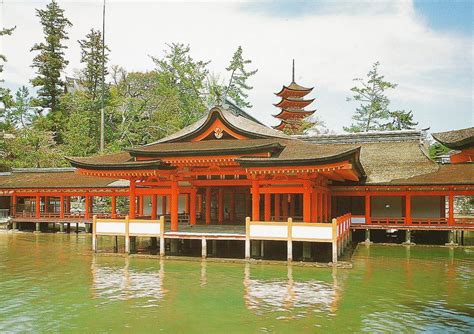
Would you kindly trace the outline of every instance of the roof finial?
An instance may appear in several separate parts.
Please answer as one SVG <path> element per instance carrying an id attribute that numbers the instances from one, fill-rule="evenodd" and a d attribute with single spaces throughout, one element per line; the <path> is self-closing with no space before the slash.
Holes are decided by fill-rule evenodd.
<path id="1" fill-rule="evenodd" d="M 295 82 L 295 61 L 293 58 L 292 65 L 292 82 Z"/>

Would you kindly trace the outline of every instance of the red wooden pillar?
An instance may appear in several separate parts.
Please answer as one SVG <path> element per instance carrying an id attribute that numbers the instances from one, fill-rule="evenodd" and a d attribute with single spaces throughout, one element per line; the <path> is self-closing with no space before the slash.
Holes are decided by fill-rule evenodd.
<path id="1" fill-rule="evenodd" d="M 171 231 L 178 231 L 178 217 L 179 197 L 178 186 L 177 181 L 172 181 L 171 190 Z"/>
<path id="2" fill-rule="evenodd" d="M 317 209 L 318 203 L 318 197 L 316 189 L 313 188 L 312 194 L 311 197 L 311 207 L 312 205 L 311 212 L 311 222 L 316 223 L 318 219 L 317 217 L 318 213 L 318 207 Z"/>
<path id="3" fill-rule="evenodd" d="M 197 212 L 201 214 L 202 214 L 203 201 L 202 194 L 197 194 Z"/>
<path id="4" fill-rule="evenodd" d="M 331 222 L 332 220 L 332 194 L 329 190 L 327 193 L 328 198 L 327 205 L 328 218 L 328 222 Z"/>
<path id="5" fill-rule="evenodd" d="M 366 194 L 368 195 L 365 195 L 365 224 L 370 224 L 371 222 L 371 199 L 370 194 Z"/>
<path id="6" fill-rule="evenodd" d="M 322 191 L 318 191 L 318 221 L 319 223 L 323 223 L 323 195 Z"/>
<path id="7" fill-rule="evenodd" d="M 251 194 L 247 193 L 245 193 L 245 199 L 246 213 L 246 217 L 251 217 L 252 215 L 251 207 L 252 205 Z"/>
<path id="8" fill-rule="evenodd" d="M 166 209 L 166 214 L 170 214 L 171 212 L 171 195 L 166 195 L 166 204 L 167 202 Z"/>
<path id="9" fill-rule="evenodd" d="M 90 197 L 87 193 L 85 196 L 85 219 L 89 219 L 90 217 Z"/>
<path id="10" fill-rule="evenodd" d="M 197 190 L 193 188 L 191 191 L 191 193 L 189 195 L 189 207 L 190 221 L 190 225 L 195 225 L 196 223 L 196 204 Z"/>
<path id="11" fill-rule="evenodd" d="M 129 217 L 130 219 L 134 219 L 136 216 L 136 196 L 135 191 L 136 193 L 136 187 L 135 180 L 131 179 L 133 180 L 130 180 L 129 202 Z"/>
<path id="12" fill-rule="evenodd" d="M 327 191 L 325 191 L 322 193 L 323 197 L 323 223 L 327 223 L 328 221 L 328 195 Z"/>
<path id="13" fill-rule="evenodd" d="M 112 195 L 111 200 L 111 216 L 112 218 L 116 218 L 116 196 L 114 195 Z"/>
<path id="14" fill-rule="evenodd" d="M 290 200 L 290 204 L 289 202 L 290 208 L 289 207 L 290 212 L 290 217 L 294 218 L 295 214 L 295 208 L 296 194 L 290 194 L 289 196 Z"/>
<path id="15" fill-rule="evenodd" d="M 162 195 L 161 198 L 161 214 L 164 215 L 167 213 L 167 197 L 166 195 Z"/>
<path id="16" fill-rule="evenodd" d="M 233 190 L 231 190 L 229 196 L 230 194 L 230 217 L 229 217 L 231 222 L 234 222 L 235 220 L 235 191 Z"/>
<path id="17" fill-rule="evenodd" d="M 17 196 L 18 195 L 14 194 L 12 196 L 12 210 L 11 214 L 14 218 L 16 214 L 17 200 Z"/>
<path id="18" fill-rule="evenodd" d="M 285 222 L 288 218 L 288 194 L 283 194 L 281 204 L 282 204 L 282 208 L 283 214 L 282 212 L 283 217 L 282 217 Z"/>
<path id="19" fill-rule="evenodd" d="M 405 197 L 405 223 L 406 225 L 410 225 L 412 224 L 411 205 L 411 196 L 410 194 L 406 194 Z"/>
<path id="20" fill-rule="evenodd" d="M 218 223 L 221 224 L 223 223 L 224 219 L 224 190 L 221 186 L 218 190 Z"/>
<path id="21" fill-rule="evenodd" d="M 94 214 L 94 196 L 90 196 L 89 205 L 90 209 L 89 207 L 89 217 Z"/>
<path id="22" fill-rule="evenodd" d="M 269 193 L 265 193 L 264 196 L 264 220 L 268 222 L 269 221 L 271 220 L 271 194 Z"/>
<path id="23" fill-rule="evenodd" d="M 280 200 L 280 194 L 274 194 L 274 219 L 275 221 L 279 221 L 280 219 L 280 205 L 281 207 Z"/>
<path id="24" fill-rule="evenodd" d="M 450 225 L 454 225 L 454 196 L 453 192 L 449 192 L 449 197 L 448 201 L 449 209 L 448 224 Z"/>
<path id="25" fill-rule="evenodd" d="M 35 202 L 35 218 L 40 218 L 41 211 L 40 207 L 41 203 L 41 197 L 38 195 L 36 195 Z"/>
<path id="26" fill-rule="evenodd" d="M 155 194 L 151 195 L 151 218 L 152 220 L 156 220 L 157 218 L 157 196 L 158 195 Z"/>
<path id="27" fill-rule="evenodd" d="M 65 206 L 64 195 L 61 195 L 60 198 L 60 218 L 63 219 L 64 217 L 64 210 L 65 212 L 64 208 Z"/>
<path id="28" fill-rule="evenodd" d="M 311 190 L 309 186 L 310 185 L 305 184 L 303 188 L 303 222 L 307 223 L 311 221 Z"/>
<path id="29" fill-rule="evenodd" d="M 138 198 L 138 216 L 143 216 L 144 214 L 144 195 L 139 195 Z"/>
<path id="30" fill-rule="evenodd" d="M 212 224 L 211 223 L 211 205 L 212 197 L 211 188 L 209 187 L 206 188 L 206 192 L 205 205 L 206 205 L 205 212 L 205 221 L 206 225 Z"/>
<path id="31" fill-rule="evenodd" d="M 189 194 L 183 194 L 184 196 L 184 212 L 185 214 L 189 214 L 190 213 L 189 206 Z"/>
<path id="32" fill-rule="evenodd" d="M 260 196 L 259 183 L 257 180 L 253 180 L 252 183 L 252 220 L 255 221 L 259 221 L 260 219 Z"/>

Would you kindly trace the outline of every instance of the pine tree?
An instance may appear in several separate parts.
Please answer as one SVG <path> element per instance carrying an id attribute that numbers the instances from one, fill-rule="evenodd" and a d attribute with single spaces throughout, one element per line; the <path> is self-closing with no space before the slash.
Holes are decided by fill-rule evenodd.
<path id="1" fill-rule="evenodd" d="M 36 11 L 42 25 L 45 38 L 44 42 L 38 43 L 33 46 L 31 50 L 40 52 L 34 57 L 32 67 L 36 68 L 36 72 L 37 76 L 31 80 L 34 87 L 39 87 L 37 94 L 39 98 L 38 102 L 41 107 L 50 109 L 52 113 L 58 112 L 58 101 L 60 96 L 63 91 L 64 83 L 61 79 L 61 71 L 64 70 L 68 63 L 64 56 L 64 50 L 68 48 L 62 43 L 68 39 L 66 28 L 72 26 L 71 22 L 64 16 L 64 10 L 59 7 L 55 0 L 53 0 L 47 5 L 45 10 L 37 9 Z"/>
<path id="2" fill-rule="evenodd" d="M 227 87 L 225 88 L 224 99 L 228 96 L 233 100 L 238 107 L 249 108 L 253 106 L 246 100 L 248 97 L 247 91 L 248 91 L 254 88 L 248 85 L 247 81 L 249 78 L 257 73 L 258 69 L 253 70 L 249 71 L 245 67 L 253 61 L 249 60 L 244 60 L 242 53 L 243 51 L 240 45 L 235 52 L 229 65 L 226 70 L 230 72 L 230 78 Z"/>
<path id="3" fill-rule="evenodd" d="M 0 87 L 0 114 L 3 118 L 6 110 L 8 108 L 12 105 L 12 98 L 10 90 L 6 88 Z M 0 38 L 5 35 L 11 35 L 15 29 L 17 27 L 12 27 L 14 28 L 9 28 L 1 29 L 0 32 Z M 0 53 L 0 75 L 3 71 L 3 65 L 1 62 L 6 62 L 7 60 L 6 56 Z M 3 83 L 4 80 L 0 77 L 0 83 Z"/>
<path id="4" fill-rule="evenodd" d="M 373 64 L 372 68 L 367 75 L 368 80 L 366 81 L 361 78 L 353 79 L 361 85 L 361 87 L 355 86 L 351 89 L 353 96 L 346 101 L 360 101 L 361 105 L 356 109 L 356 113 L 352 117 L 356 122 L 349 127 L 344 127 L 344 130 L 350 132 L 366 132 L 372 130 L 384 130 L 386 125 L 380 122 L 388 119 L 390 114 L 389 113 L 388 106 L 390 102 L 384 92 L 389 89 L 394 89 L 398 85 L 384 80 L 384 76 L 378 73 L 379 61 Z"/>
<path id="5" fill-rule="evenodd" d="M 413 113 L 410 109 L 409 113 L 404 110 L 398 110 L 396 111 L 390 111 L 388 116 L 392 119 L 391 120 L 390 122 L 386 124 L 386 129 L 389 130 L 407 130 L 414 129 L 418 123 L 419 122 L 414 122 L 413 117 Z"/>
<path id="6" fill-rule="evenodd" d="M 78 41 L 81 48 L 81 62 L 85 64 L 85 68 L 81 72 L 81 84 L 87 91 L 90 98 L 94 101 L 96 101 L 100 93 L 102 78 L 108 75 L 107 67 L 106 65 L 108 61 L 108 51 L 110 51 L 108 47 L 103 45 L 101 32 L 97 30 L 91 29 L 91 31 L 87 34 L 85 39 Z"/>
<path id="7" fill-rule="evenodd" d="M 32 106 L 32 97 L 30 96 L 28 88 L 25 86 L 21 86 L 17 91 L 15 95 L 13 106 L 8 110 L 7 118 L 9 123 L 11 123 L 14 127 L 19 128 L 25 128 L 31 125 L 35 116 L 34 110 Z"/>

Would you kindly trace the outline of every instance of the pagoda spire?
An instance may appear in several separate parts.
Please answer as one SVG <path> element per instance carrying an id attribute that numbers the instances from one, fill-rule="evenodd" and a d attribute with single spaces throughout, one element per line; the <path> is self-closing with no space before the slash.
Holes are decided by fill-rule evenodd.
<path id="1" fill-rule="evenodd" d="M 305 110 L 304 108 L 311 104 L 315 99 L 305 99 L 304 97 L 310 93 L 314 87 L 308 88 L 301 86 L 295 82 L 295 61 L 293 58 L 292 63 L 292 81 L 288 86 L 284 85 L 283 87 L 276 95 L 280 97 L 281 99 L 275 106 L 281 109 L 279 113 L 273 116 L 280 120 L 280 124 L 273 127 L 279 130 L 284 130 L 290 127 L 292 131 L 297 128 L 303 119 L 313 114 L 316 110 Z"/>
<path id="2" fill-rule="evenodd" d="M 292 65 L 292 83 L 296 82 L 295 81 L 295 61 L 293 58 Z"/>

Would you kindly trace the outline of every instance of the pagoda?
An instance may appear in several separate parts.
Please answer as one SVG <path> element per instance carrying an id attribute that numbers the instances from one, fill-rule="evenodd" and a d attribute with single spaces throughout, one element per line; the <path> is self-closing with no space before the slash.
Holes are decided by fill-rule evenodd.
<path id="1" fill-rule="evenodd" d="M 314 99 L 304 99 L 304 97 L 310 93 L 314 89 L 301 86 L 295 82 L 294 60 L 293 59 L 292 74 L 292 82 L 287 86 L 284 85 L 282 89 L 277 93 L 274 94 L 281 97 L 281 101 L 274 105 L 282 110 L 278 114 L 273 116 L 280 120 L 280 124 L 274 127 L 274 128 L 282 131 L 288 128 L 295 129 L 300 126 L 300 121 L 313 114 L 316 110 L 305 110 L 304 108 L 306 107 L 314 101 Z"/>

